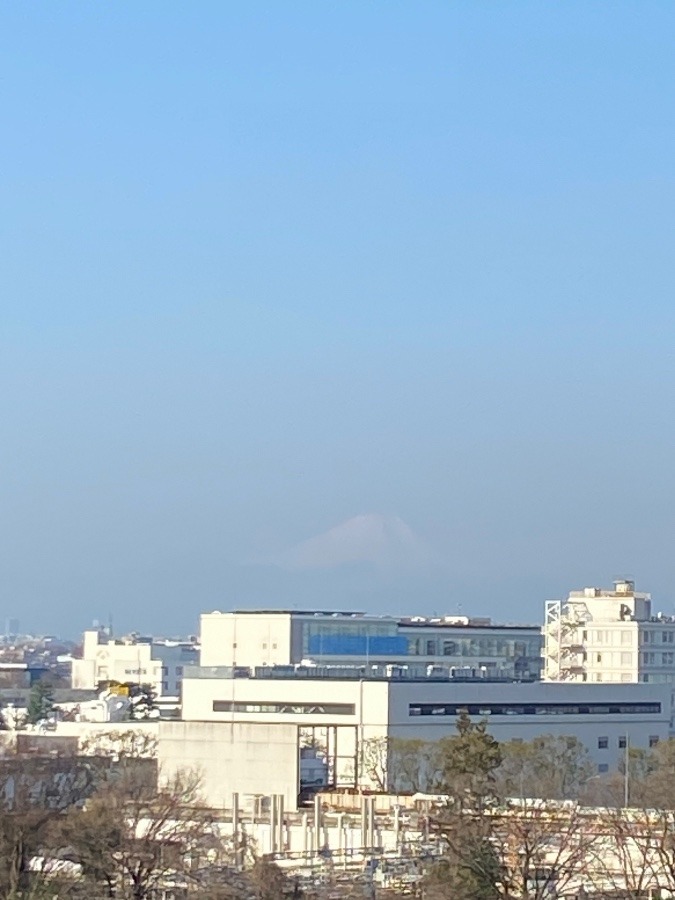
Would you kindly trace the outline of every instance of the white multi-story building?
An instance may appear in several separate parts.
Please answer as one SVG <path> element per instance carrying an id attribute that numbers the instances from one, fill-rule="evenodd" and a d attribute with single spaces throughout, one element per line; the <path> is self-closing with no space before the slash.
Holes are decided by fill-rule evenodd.
<path id="1" fill-rule="evenodd" d="M 433 741 L 454 733 L 458 714 L 465 709 L 475 720 L 487 720 L 489 730 L 498 740 L 529 739 L 545 734 L 576 737 L 585 745 L 600 774 L 613 770 L 625 754 L 627 745 L 646 748 L 669 736 L 670 691 L 667 685 L 622 684 L 600 685 L 498 682 L 486 679 L 467 681 L 429 677 L 413 678 L 392 671 L 364 674 L 355 667 L 288 667 L 251 670 L 212 667 L 188 669 L 183 684 L 182 719 L 159 722 L 159 762 L 166 775 L 185 766 L 201 770 L 206 801 L 215 806 L 226 805 L 233 790 L 252 795 L 283 794 L 288 808 L 294 807 L 303 788 L 303 771 L 307 770 L 309 751 L 314 751 L 316 768 L 324 767 L 326 786 L 345 787 L 372 786 L 363 763 L 365 748 L 383 738 L 413 738 Z"/>
<path id="2" fill-rule="evenodd" d="M 180 690 L 184 667 L 195 665 L 198 660 L 198 650 L 193 645 L 177 641 L 166 641 L 158 642 L 133 636 L 122 639 L 110 639 L 106 633 L 99 630 L 84 631 L 82 658 L 73 659 L 71 682 L 73 688 L 94 690 L 101 682 L 114 681 L 122 683 L 130 682 L 150 685 L 158 697 L 178 697 Z"/>
<path id="3" fill-rule="evenodd" d="M 653 613 L 650 593 L 636 592 L 634 582 L 627 580 L 615 581 L 613 589 L 591 588 L 570 592 L 566 601 L 547 601 L 544 628 L 544 678 L 548 681 L 647 683 L 675 684 L 675 618 L 659 612 Z"/>
<path id="4" fill-rule="evenodd" d="M 494 624 L 488 619 L 472 619 L 460 616 L 395 618 L 370 616 L 354 612 L 256 610 L 208 613 L 201 616 L 201 666 L 243 666 L 248 667 L 299 664 L 304 661 L 337 665 L 405 665 L 410 673 L 425 674 L 429 666 L 447 669 L 472 669 L 496 676 L 532 680 L 540 676 L 542 637 L 538 626 L 504 625 Z"/>

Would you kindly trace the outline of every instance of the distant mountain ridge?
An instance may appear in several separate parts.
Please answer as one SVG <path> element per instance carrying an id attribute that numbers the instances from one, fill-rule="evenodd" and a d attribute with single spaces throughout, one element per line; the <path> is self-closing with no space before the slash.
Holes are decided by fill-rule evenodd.
<path id="1" fill-rule="evenodd" d="M 281 553 L 274 560 L 275 564 L 290 570 L 327 569 L 353 564 L 367 563 L 383 569 L 406 569 L 415 568 L 429 561 L 430 553 L 424 541 L 398 516 L 387 516 L 377 513 L 369 513 L 355 516 L 318 535 L 309 538 Z"/>

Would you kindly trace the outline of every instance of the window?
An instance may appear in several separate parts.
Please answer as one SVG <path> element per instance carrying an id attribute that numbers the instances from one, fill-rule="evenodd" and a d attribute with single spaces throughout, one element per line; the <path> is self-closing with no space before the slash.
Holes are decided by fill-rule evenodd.
<path id="1" fill-rule="evenodd" d="M 184 667 L 182 666 L 177 666 L 176 669 L 176 676 L 182 676 L 184 671 Z"/>
<path id="2" fill-rule="evenodd" d="M 602 661 L 602 655 L 601 653 L 597 653 L 596 656 L 596 661 L 597 663 L 601 663 Z"/>
<path id="3" fill-rule="evenodd" d="M 167 690 L 168 692 L 168 681 L 163 681 L 162 684 L 162 690 L 166 692 Z"/>
<path id="4" fill-rule="evenodd" d="M 409 716 L 456 716 L 463 710 L 472 716 L 504 716 L 525 715 L 529 716 L 542 715 L 567 715 L 586 716 L 610 715 L 615 716 L 660 714 L 662 704 L 646 702 L 615 704 L 610 705 L 595 703 L 587 704 L 557 703 L 553 702 L 545 705 L 530 705 L 502 703 L 485 705 L 454 703 L 449 704 L 431 703 L 409 703 Z M 608 738 L 604 737 L 599 739 L 607 742 Z"/>
<path id="5" fill-rule="evenodd" d="M 607 749 L 608 747 L 608 737 L 599 737 L 598 740 L 598 749 Z"/>
<path id="6" fill-rule="evenodd" d="M 673 651 L 662 652 L 662 665 L 673 665 L 674 659 L 675 657 Z"/>
<path id="7" fill-rule="evenodd" d="M 627 744 L 626 738 L 627 737 L 623 736 L 618 738 L 618 745 L 619 749 L 625 749 Z"/>
<path id="8" fill-rule="evenodd" d="M 311 703 L 304 703 L 272 701 L 241 702 L 233 701 L 216 701 L 212 703 L 213 712 L 264 713 L 270 713 L 296 715 L 355 715 L 355 704 L 323 703 L 319 702 Z"/>
<path id="9" fill-rule="evenodd" d="M 600 763 L 598 766 L 598 773 L 600 774 L 604 774 L 608 773 L 609 769 L 609 765 L 606 763 Z"/>
<path id="10" fill-rule="evenodd" d="M 273 643 L 272 645 L 272 649 L 277 649 L 277 643 Z"/>
<path id="11" fill-rule="evenodd" d="M 624 645 L 628 645 L 632 643 L 632 632 L 624 629 L 621 633 L 621 643 Z"/>
<path id="12" fill-rule="evenodd" d="M 426 640 L 426 656 L 433 656 L 437 655 L 436 642 L 435 640 Z"/>
<path id="13" fill-rule="evenodd" d="M 652 748 L 656 746 L 659 742 L 659 736 L 651 735 L 649 738 L 649 747 Z"/>
<path id="14" fill-rule="evenodd" d="M 457 651 L 457 646 L 455 641 L 449 640 L 443 640 L 443 655 L 448 656 L 452 656 L 456 655 Z"/>
<path id="15" fill-rule="evenodd" d="M 267 649 L 267 643 L 263 643 L 262 645 L 262 649 L 265 650 Z"/>
<path id="16" fill-rule="evenodd" d="M 621 652 L 621 665 L 632 665 L 633 658 L 632 653 L 623 651 L 625 652 Z"/>
<path id="17" fill-rule="evenodd" d="M 161 674 L 164 675 L 168 675 L 168 667 L 166 666 L 162 666 L 161 670 Z"/>

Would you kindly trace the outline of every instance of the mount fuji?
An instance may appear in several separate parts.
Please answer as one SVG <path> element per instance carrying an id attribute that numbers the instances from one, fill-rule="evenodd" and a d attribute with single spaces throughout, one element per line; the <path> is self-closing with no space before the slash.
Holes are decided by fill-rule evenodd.
<path id="1" fill-rule="evenodd" d="M 431 553 L 426 545 L 400 517 L 371 513 L 355 516 L 318 535 L 309 538 L 277 555 L 273 561 L 278 566 L 293 571 L 316 569 L 329 569 L 349 565 L 367 563 L 384 570 L 408 570 L 418 568 L 431 560 Z"/>

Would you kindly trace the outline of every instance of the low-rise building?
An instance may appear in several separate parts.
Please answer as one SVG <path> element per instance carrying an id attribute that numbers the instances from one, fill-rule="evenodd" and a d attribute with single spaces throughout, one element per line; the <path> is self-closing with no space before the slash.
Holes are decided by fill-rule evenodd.
<path id="1" fill-rule="evenodd" d="M 72 661 L 72 688 L 95 690 L 101 682 L 116 681 L 122 683 L 130 682 L 150 685 L 157 696 L 179 696 L 184 668 L 195 664 L 198 659 L 198 650 L 191 644 L 178 641 L 154 641 L 133 636 L 122 639 L 113 639 L 100 630 L 84 631 L 82 657 Z"/>
<path id="2" fill-rule="evenodd" d="M 187 671 L 183 684 L 182 720 L 159 722 L 159 764 L 166 773 L 187 766 L 201 769 L 207 803 L 222 807 L 234 790 L 249 794 L 283 794 L 287 808 L 294 808 L 304 789 L 303 771 L 309 772 L 306 750 L 315 750 L 317 761 L 325 765 L 325 785 L 331 787 L 373 787 L 364 765 L 365 748 L 384 738 L 414 738 L 432 741 L 454 733 L 458 715 L 465 709 L 475 720 L 486 719 L 489 731 L 499 740 L 530 739 L 543 734 L 575 736 L 584 743 L 600 774 L 614 770 L 625 754 L 626 745 L 647 748 L 670 735 L 670 691 L 666 686 L 637 684 L 598 685 L 530 683 L 431 677 L 411 678 L 401 670 L 360 670 L 353 667 L 261 668 L 252 671 L 231 668 L 203 667 Z"/>
<path id="3" fill-rule="evenodd" d="M 497 676 L 526 680 L 540 678 L 542 638 L 539 626 L 506 625 L 494 624 L 488 619 L 473 619 L 461 616 L 427 617 L 418 616 L 403 618 L 369 616 L 359 612 L 321 611 L 239 610 L 241 611 L 204 613 L 201 618 L 201 666 L 266 666 L 299 664 L 305 661 L 335 665 L 405 665 L 411 673 L 423 675 L 431 665 L 448 669 L 471 669 Z"/>

